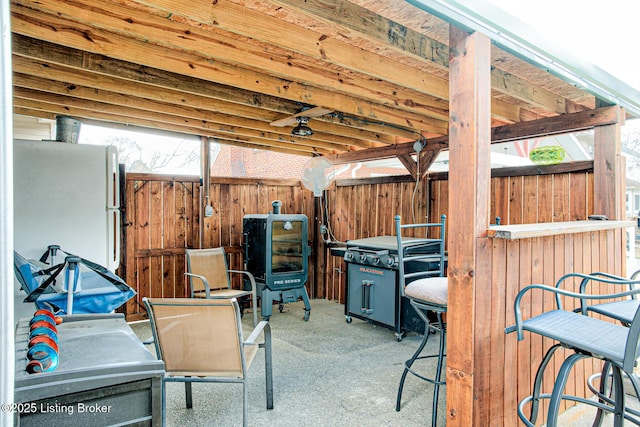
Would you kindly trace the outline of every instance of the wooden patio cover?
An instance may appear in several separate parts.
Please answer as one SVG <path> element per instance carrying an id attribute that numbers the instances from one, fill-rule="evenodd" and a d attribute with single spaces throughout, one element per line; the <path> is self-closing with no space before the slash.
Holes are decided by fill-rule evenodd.
<path id="1" fill-rule="evenodd" d="M 560 77 L 522 55 L 514 55 L 492 41 L 493 35 L 481 33 L 438 5 L 451 4 L 454 11 L 460 2 L 423 0 L 419 8 L 407 2 L 387 0 L 189 0 L 179 1 L 157 0 L 11 0 L 11 16 L 14 113 L 44 118 L 67 114 L 88 123 L 116 123 L 202 136 L 220 143 L 313 156 L 328 156 L 335 164 L 397 156 L 414 176 L 422 175 L 441 149 L 450 149 L 450 173 L 449 228 L 449 270 L 451 292 L 448 342 L 447 424 L 460 426 L 508 424 L 515 407 L 491 413 L 481 375 L 489 359 L 481 355 L 486 337 L 476 329 L 479 314 L 477 298 L 485 284 L 482 280 L 488 262 L 477 254 L 487 243 L 490 143 L 597 127 L 594 165 L 596 204 L 595 211 L 621 220 L 622 200 L 619 128 L 626 116 L 640 111 L 636 102 L 622 101 L 572 80 L 572 73 Z M 312 137 L 291 137 L 291 125 L 275 127 L 274 122 L 319 106 L 327 113 L 311 119 Z M 416 139 L 422 141 L 420 171 L 411 157 Z"/>

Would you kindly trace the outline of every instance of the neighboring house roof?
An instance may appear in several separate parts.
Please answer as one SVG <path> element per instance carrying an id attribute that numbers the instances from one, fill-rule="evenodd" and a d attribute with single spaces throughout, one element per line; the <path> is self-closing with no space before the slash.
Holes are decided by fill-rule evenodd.
<path id="1" fill-rule="evenodd" d="M 219 150 L 212 164 L 212 175 L 217 176 L 263 178 L 285 178 L 300 179 L 305 166 L 309 158 L 308 157 L 270 151 L 253 149 L 248 149 L 240 147 L 219 144 Z"/>

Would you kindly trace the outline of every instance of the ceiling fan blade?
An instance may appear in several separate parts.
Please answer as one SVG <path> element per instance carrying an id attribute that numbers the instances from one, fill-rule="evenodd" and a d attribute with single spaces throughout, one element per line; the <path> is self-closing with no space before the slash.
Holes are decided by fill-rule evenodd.
<path id="1" fill-rule="evenodd" d="M 296 124 L 297 122 L 296 118 L 302 116 L 312 118 L 321 116 L 332 112 L 332 110 L 322 107 L 315 107 L 308 109 L 287 117 L 273 121 L 270 124 L 271 126 L 282 127 Z"/>
<path id="2" fill-rule="evenodd" d="M 304 116 L 312 118 L 321 116 L 329 113 L 333 111 L 333 110 L 318 106 L 301 112 L 295 115 L 295 117 L 302 116 Z"/>
<path id="3" fill-rule="evenodd" d="M 297 116 L 294 115 L 273 121 L 269 124 L 272 126 L 280 127 L 289 126 L 297 123 L 296 117 Z"/>

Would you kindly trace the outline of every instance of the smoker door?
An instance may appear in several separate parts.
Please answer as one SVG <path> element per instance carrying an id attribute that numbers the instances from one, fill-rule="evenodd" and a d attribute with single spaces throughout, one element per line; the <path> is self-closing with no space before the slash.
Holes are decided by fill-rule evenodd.
<path id="1" fill-rule="evenodd" d="M 287 220 L 284 219 L 272 221 L 271 226 L 271 272 L 274 274 L 300 272 L 304 270 L 304 262 L 306 258 L 305 247 L 306 243 L 305 234 L 306 225 L 303 221 Z"/>

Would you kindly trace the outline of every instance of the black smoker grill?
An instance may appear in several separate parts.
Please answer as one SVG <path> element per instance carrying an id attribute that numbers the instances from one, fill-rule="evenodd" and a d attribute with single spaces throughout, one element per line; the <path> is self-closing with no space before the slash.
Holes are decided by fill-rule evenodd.
<path id="1" fill-rule="evenodd" d="M 261 300 L 261 316 L 268 320 L 272 313 L 272 302 L 279 302 L 279 312 L 283 311 L 283 304 L 297 301 L 300 297 L 304 301 L 305 309 L 304 320 L 309 320 L 310 306 L 308 295 L 305 287 L 308 277 L 308 258 L 310 251 L 308 244 L 308 218 L 302 214 L 280 214 L 281 202 L 276 200 L 272 204 L 274 213 L 264 214 L 252 214 L 243 216 L 243 232 L 245 244 L 245 255 L 246 269 L 254 275 Z"/>
<path id="2" fill-rule="evenodd" d="M 386 327 L 394 331 L 397 341 L 401 341 L 405 331 L 412 331 L 422 334 L 424 330 L 424 322 L 417 315 L 406 298 L 400 296 L 400 286 L 398 266 L 398 252 L 396 236 L 380 236 L 348 241 L 344 257 L 347 267 L 347 288 L 345 304 L 345 315 L 347 323 L 351 323 L 353 317 Z M 406 272 L 422 270 L 437 270 L 439 266 L 437 262 L 418 261 L 405 264 Z M 424 245 L 412 246 L 412 251 L 427 254 L 439 250 L 439 245 L 435 245 L 427 239 L 420 240 L 426 240 Z"/>

